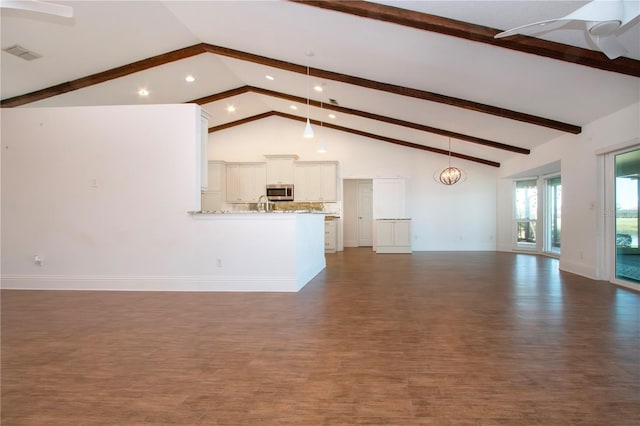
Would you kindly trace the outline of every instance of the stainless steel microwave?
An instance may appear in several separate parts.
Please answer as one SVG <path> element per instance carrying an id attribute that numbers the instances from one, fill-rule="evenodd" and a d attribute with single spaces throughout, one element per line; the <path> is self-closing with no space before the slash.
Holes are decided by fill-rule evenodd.
<path id="1" fill-rule="evenodd" d="M 294 201 L 294 184 L 278 184 L 276 185 L 266 185 L 266 195 L 269 201 Z"/>

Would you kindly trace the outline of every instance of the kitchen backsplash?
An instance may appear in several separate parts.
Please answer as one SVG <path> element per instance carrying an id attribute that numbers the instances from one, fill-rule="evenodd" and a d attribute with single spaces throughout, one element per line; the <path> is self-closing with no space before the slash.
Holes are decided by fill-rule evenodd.
<path id="1" fill-rule="evenodd" d="M 272 209 L 275 211 L 308 211 L 328 213 L 336 216 L 340 216 L 341 211 L 340 207 L 341 203 L 337 202 L 324 203 L 322 202 L 288 202 L 280 201 L 272 204 Z M 232 211 L 252 211 L 258 209 L 256 203 L 246 203 L 244 204 L 232 204 Z"/>

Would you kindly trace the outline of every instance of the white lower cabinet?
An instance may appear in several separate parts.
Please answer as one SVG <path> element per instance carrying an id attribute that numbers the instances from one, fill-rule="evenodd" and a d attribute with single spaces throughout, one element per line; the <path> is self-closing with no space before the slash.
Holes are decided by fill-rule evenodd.
<path id="1" fill-rule="evenodd" d="M 333 220 L 325 220 L 325 252 L 334 253 L 337 251 L 337 221 Z"/>
<path id="2" fill-rule="evenodd" d="M 412 253 L 411 242 L 411 219 L 378 219 L 376 222 L 376 253 Z"/>
<path id="3" fill-rule="evenodd" d="M 227 194 L 226 198 L 228 203 L 253 203 L 257 202 L 260 196 L 265 194 L 266 188 L 266 167 L 265 163 L 227 163 L 226 168 L 226 184 Z"/>

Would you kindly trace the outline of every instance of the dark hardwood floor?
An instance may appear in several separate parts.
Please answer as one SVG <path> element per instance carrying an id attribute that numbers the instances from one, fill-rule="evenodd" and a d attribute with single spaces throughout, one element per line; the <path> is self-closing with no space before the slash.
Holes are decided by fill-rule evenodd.
<path id="1" fill-rule="evenodd" d="M 376 255 L 366 248 L 355 248 L 327 256 L 328 267 L 299 293 L 225 293 L 2 291 L 2 425 L 218 425 L 424 425 L 640 425 L 640 294 L 559 271 L 557 260 L 543 257 L 489 252 L 418 252 L 411 255 Z"/>

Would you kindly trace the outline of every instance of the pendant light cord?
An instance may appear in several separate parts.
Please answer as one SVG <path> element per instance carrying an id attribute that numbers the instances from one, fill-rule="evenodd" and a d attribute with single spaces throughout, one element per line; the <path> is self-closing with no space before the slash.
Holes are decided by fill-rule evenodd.
<path id="1" fill-rule="evenodd" d="M 309 120 L 310 116 L 310 106 L 309 108 L 310 100 L 310 95 L 309 84 L 310 78 L 309 69 L 309 65 L 307 65 L 307 108 L 307 117 Z"/>

